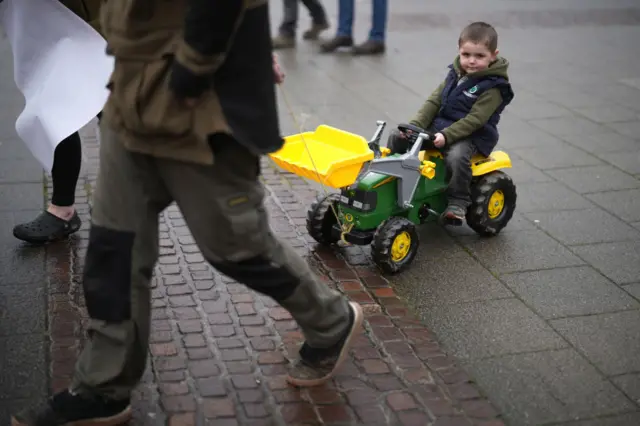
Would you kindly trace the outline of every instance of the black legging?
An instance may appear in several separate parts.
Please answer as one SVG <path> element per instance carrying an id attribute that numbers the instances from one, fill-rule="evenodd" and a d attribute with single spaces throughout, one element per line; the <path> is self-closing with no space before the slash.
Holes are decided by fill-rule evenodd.
<path id="1" fill-rule="evenodd" d="M 54 152 L 54 158 L 52 170 L 53 192 L 51 204 L 62 207 L 71 206 L 75 203 L 75 193 L 81 167 L 82 155 L 82 146 L 80 137 L 77 131 L 58 144 Z"/>
<path id="2" fill-rule="evenodd" d="M 52 170 L 53 192 L 51 203 L 56 206 L 65 207 L 72 206 L 75 202 L 75 191 L 81 168 L 82 154 L 82 144 L 78 131 L 71 135 L 59 143 L 54 152 L 54 158 Z M 96 115 L 100 121 L 102 112 Z"/>

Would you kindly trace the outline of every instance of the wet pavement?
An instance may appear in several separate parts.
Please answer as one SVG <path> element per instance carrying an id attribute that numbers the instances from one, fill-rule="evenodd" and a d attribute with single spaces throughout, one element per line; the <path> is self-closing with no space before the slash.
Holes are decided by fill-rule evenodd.
<path id="1" fill-rule="evenodd" d="M 46 255 L 43 248 L 22 247 L 12 235 L 12 227 L 27 217 L 32 218 L 39 213 L 45 199 L 42 170 L 15 133 L 14 124 L 23 104 L 22 96 L 13 83 L 12 62 L 4 59 L 11 54 L 6 42 L 0 39 L 0 100 L 0 425 L 8 424 L 8 410 L 22 405 L 30 399 L 34 400 L 46 397 L 48 376 L 47 371 L 46 280 L 45 265 Z"/>
<path id="2" fill-rule="evenodd" d="M 315 391 L 297 391 L 282 384 L 285 362 L 294 355 L 300 336 L 290 318 L 267 300 L 211 271 L 200 255 L 176 207 L 165 212 L 161 226 L 161 255 L 154 280 L 154 329 L 149 370 L 136 396 L 137 424 L 302 424 L 513 425 L 630 426 L 640 424 L 640 104 L 640 64 L 636 44 L 640 36 L 640 6 L 634 1 L 540 1 L 426 2 L 422 0 L 394 0 L 390 10 L 388 50 L 384 57 L 354 58 L 347 54 L 318 55 L 313 44 L 299 40 L 296 50 L 279 53 L 287 74 L 285 92 L 298 122 L 308 130 L 325 123 L 370 137 L 378 119 L 393 125 L 408 120 L 447 71 L 461 27 L 471 20 L 484 19 L 497 25 L 501 53 L 511 61 L 510 73 L 516 96 L 500 124 L 502 148 L 512 156 L 513 168 L 508 171 L 518 186 L 518 207 L 513 220 L 497 238 L 481 239 L 467 228 L 449 229 L 428 225 L 421 229 L 422 247 L 411 269 L 398 276 L 382 278 L 370 264 L 368 250 L 356 247 L 332 252 L 314 246 L 304 230 L 304 212 L 318 186 L 281 172 L 265 159 L 264 177 L 270 193 L 267 203 L 275 229 L 287 237 L 331 284 L 367 306 L 367 328 L 344 371 L 332 384 Z M 78 281 L 88 234 L 88 202 L 97 169 L 95 127 L 84 129 L 85 161 L 77 195 L 84 228 L 69 242 L 44 249 L 26 249 L 11 237 L 14 222 L 35 215 L 43 203 L 42 173 L 14 134 L 13 123 L 22 101 L 13 88 L 10 64 L 0 63 L 2 103 L 0 107 L 0 214 L 3 218 L 0 264 L 0 424 L 6 420 L 5 413 L 29 397 L 47 394 L 47 368 L 51 373 L 51 388 L 65 386 L 82 340 L 84 309 Z M 357 40 L 365 36 L 371 19 L 369 2 L 357 2 Z M 283 101 L 280 116 L 285 133 L 298 132 Z M 271 2 L 274 30 L 282 13 L 279 2 Z M 301 31 L 310 21 L 301 5 Z M 0 40 L 0 54 L 6 55 L 6 42 Z M 327 7 L 335 24 L 335 4 Z"/>

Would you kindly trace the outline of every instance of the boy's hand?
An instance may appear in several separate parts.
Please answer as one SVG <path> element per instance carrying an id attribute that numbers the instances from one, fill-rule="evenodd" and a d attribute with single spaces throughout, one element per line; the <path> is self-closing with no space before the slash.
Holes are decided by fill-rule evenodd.
<path id="1" fill-rule="evenodd" d="M 433 141 L 434 146 L 438 148 L 442 148 L 445 144 L 445 138 L 443 134 L 441 133 L 436 133 L 435 136 L 434 143 Z"/>

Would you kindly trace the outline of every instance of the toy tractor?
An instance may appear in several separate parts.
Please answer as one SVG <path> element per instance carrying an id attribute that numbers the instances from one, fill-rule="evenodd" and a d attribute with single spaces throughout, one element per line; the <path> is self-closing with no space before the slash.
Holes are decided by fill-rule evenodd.
<path id="1" fill-rule="evenodd" d="M 397 129 L 414 135 L 405 154 L 390 154 L 389 148 L 380 148 L 380 140 L 386 125 L 385 121 L 377 121 L 378 127 L 370 143 L 360 136 L 325 125 L 318 126 L 315 132 L 308 132 L 287 137 L 281 150 L 270 155 L 277 164 L 288 171 L 341 191 L 322 195 L 308 210 L 307 231 L 319 244 L 330 245 L 342 241 L 357 245 L 370 245 L 373 261 L 386 273 L 397 273 L 410 265 L 416 255 L 420 242 L 416 227 L 426 222 L 438 220 L 446 205 L 447 170 L 442 154 L 437 150 L 421 150 L 422 142 L 433 138 L 428 133 L 409 125 L 399 125 Z M 513 215 L 516 204 L 516 188 L 510 177 L 500 169 L 512 167 L 508 153 L 496 151 L 487 157 L 477 153 L 472 159 L 472 203 L 466 214 L 466 221 L 469 227 L 482 236 L 495 236 L 505 227 Z"/>

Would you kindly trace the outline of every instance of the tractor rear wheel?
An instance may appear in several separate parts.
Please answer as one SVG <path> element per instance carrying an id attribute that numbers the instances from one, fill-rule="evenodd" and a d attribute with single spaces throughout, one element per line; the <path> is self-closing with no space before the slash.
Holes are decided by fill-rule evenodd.
<path id="1" fill-rule="evenodd" d="M 506 173 L 499 171 L 495 171 L 481 177 L 471 188 L 471 193 L 472 203 L 467 210 L 466 219 L 468 226 L 481 236 L 492 236 L 498 234 L 507 224 L 515 212 L 517 195 L 515 185 L 510 177 Z"/>

